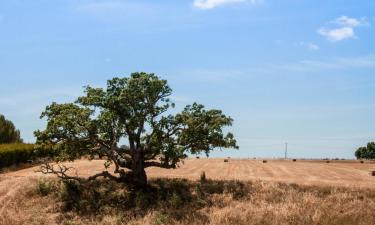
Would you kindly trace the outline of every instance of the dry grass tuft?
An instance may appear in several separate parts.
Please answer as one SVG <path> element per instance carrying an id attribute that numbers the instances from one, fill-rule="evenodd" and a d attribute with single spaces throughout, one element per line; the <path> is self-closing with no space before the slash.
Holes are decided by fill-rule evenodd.
<path id="1" fill-rule="evenodd" d="M 200 181 L 190 181 L 178 179 L 157 179 L 151 180 L 148 190 L 131 190 L 123 185 L 103 180 L 91 183 L 87 186 L 72 182 L 63 183 L 54 179 L 33 180 L 29 179 L 8 204 L 6 208 L 0 215 L 0 224 L 8 225 L 35 224 L 50 224 L 73 225 L 94 224 L 98 225 L 143 224 L 157 225 L 168 224 L 237 224 L 241 225 L 270 224 L 310 224 L 331 225 L 356 224 L 360 225 L 371 224 L 375 221 L 375 191 L 368 189 L 342 188 L 311 186 L 257 181 L 250 182 L 212 180 L 205 178 Z"/>

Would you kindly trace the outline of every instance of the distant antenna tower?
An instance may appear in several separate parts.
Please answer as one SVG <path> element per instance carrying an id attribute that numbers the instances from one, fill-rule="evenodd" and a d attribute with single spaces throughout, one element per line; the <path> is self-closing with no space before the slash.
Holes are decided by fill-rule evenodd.
<path id="1" fill-rule="evenodd" d="M 288 143 L 285 143 L 285 159 L 287 159 L 288 147 Z"/>

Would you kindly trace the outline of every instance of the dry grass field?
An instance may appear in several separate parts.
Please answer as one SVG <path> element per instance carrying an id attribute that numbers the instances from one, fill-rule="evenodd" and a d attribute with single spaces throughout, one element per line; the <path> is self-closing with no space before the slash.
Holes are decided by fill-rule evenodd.
<path id="1" fill-rule="evenodd" d="M 151 177 L 170 177 L 177 178 L 198 179 L 203 170 L 209 179 L 228 180 L 238 180 L 245 181 L 254 180 L 273 181 L 312 185 L 323 185 L 367 187 L 370 188 L 375 187 L 375 177 L 370 176 L 370 171 L 375 170 L 375 164 L 368 162 L 362 164 L 355 160 L 351 161 L 334 160 L 329 163 L 323 160 L 300 160 L 295 162 L 282 160 L 267 160 L 267 164 L 260 160 L 236 159 L 230 159 L 228 163 L 221 159 L 189 159 L 184 162 L 179 169 L 173 170 L 168 170 L 156 168 L 152 168 L 148 171 Z"/>
<path id="2" fill-rule="evenodd" d="M 371 162 L 361 163 L 357 161 L 309 161 L 297 160 L 297 162 L 278 160 L 268 160 L 266 164 L 259 160 L 230 159 L 228 163 L 221 159 L 187 159 L 178 169 L 170 170 L 151 168 L 147 172 L 152 184 L 156 187 L 169 187 L 166 195 L 159 191 L 151 192 L 145 195 L 139 193 L 125 194 L 121 187 L 111 184 L 105 188 L 91 187 L 94 193 L 81 193 L 78 205 L 67 211 L 62 209 L 64 204 L 71 203 L 71 198 L 68 202 L 66 191 L 56 180 L 35 172 L 36 167 L 0 174 L 0 225 L 25 224 L 188 224 L 329 224 L 374 224 L 375 218 L 375 177 L 370 176 L 370 171 L 375 169 L 375 165 Z M 101 171 L 103 162 L 99 160 L 89 161 L 82 160 L 73 163 L 78 175 L 85 176 Z M 132 205 L 133 207 L 124 209 L 113 205 L 113 199 L 122 199 L 120 205 Z M 204 170 L 208 179 L 213 180 L 202 183 L 198 180 Z M 107 200 L 100 193 L 111 193 L 112 201 Z M 160 184 L 159 178 L 175 178 L 179 180 L 163 179 L 167 184 Z M 156 203 L 152 199 L 163 199 Z M 103 206 L 96 208 L 98 204 Z"/>

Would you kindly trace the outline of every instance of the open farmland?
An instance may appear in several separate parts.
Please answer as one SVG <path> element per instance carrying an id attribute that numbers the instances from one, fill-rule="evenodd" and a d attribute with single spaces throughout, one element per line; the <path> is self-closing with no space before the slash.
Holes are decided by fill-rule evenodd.
<path id="1" fill-rule="evenodd" d="M 357 161 L 330 161 L 330 164 L 325 161 L 310 161 L 306 160 L 297 162 L 278 160 L 268 160 L 267 164 L 260 160 L 232 159 L 225 163 L 223 159 L 191 159 L 185 161 L 181 168 L 174 170 L 168 170 L 156 168 L 149 169 L 149 173 L 151 177 L 174 177 L 181 178 L 198 179 L 202 171 L 205 171 L 207 177 L 211 179 L 240 180 L 244 181 L 251 180 L 258 180 L 286 182 L 313 185 L 355 186 L 362 187 L 375 187 L 375 177 L 370 176 L 370 171 L 375 169 L 375 164 L 369 162 L 362 164 Z"/>
<path id="2" fill-rule="evenodd" d="M 82 214 L 80 211 L 63 211 L 61 196 L 62 187 L 53 189 L 49 182 L 56 183 L 56 179 L 39 179 L 44 175 L 35 172 L 39 167 L 31 168 L 0 174 L 0 224 L 8 225 L 35 224 L 101 224 L 239 224 L 324 224 L 328 225 L 339 224 L 370 224 L 375 218 L 375 198 L 374 194 L 375 180 L 369 173 L 375 166 L 372 162 L 344 161 L 296 161 L 268 160 L 267 164 L 259 160 L 250 160 L 230 159 L 228 163 L 221 159 L 187 159 L 178 169 L 172 170 L 152 168 L 146 170 L 154 186 L 158 181 L 151 178 L 186 178 L 191 181 L 182 181 L 169 190 L 172 194 L 160 203 L 142 205 L 126 210 L 112 206 L 113 200 L 127 201 L 128 197 L 124 198 L 122 188 L 117 186 L 99 185 L 85 190 L 94 192 L 77 197 L 72 196 L 73 202 L 82 202 L 80 210 L 90 210 Z M 102 170 L 103 160 L 80 160 L 66 165 L 75 167 L 78 175 L 85 177 Z M 199 180 L 201 172 L 205 171 L 207 178 L 215 180 L 200 184 Z M 109 190 L 115 198 L 111 200 L 101 199 L 99 193 L 108 193 Z M 111 213 L 97 209 L 90 211 L 97 206 L 97 201 L 101 201 L 103 209 L 110 209 Z M 140 206 L 144 213 L 136 217 L 129 216 L 139 212 Z M 190 196 L 185 204 L 180 199 L 185 199 L 186 195 Z M 164 179 L 164 182 L 173 184 L 173 180 Z M 204 193 L 197 197 L 197 189 Z M 239 184 L 229 180 L 241 180 Z M 40 190 L 48 192 L 41 195 Z M 185 187 L 191 190 L 186 192 Z M 287 183 L 297 183 L 297 185 Z M 143 199 L 141 203 L 147 200 Z"/>
<path id="3" fill-rule="evenodd" d="M 312 185 L 347 186 L 354 187 L 375 188 L 375 177 L 370 176 L 370 171 L 375 170 L 375 164 L 369 160 L 362 164 L 358 161 L 349 161 L 335 160 L 328 162 L 321 160 L 300 160 L 296 162 L 280 160 L 269 160 L 265 164 L 261 160 L 239 159 L 230 159 L 228 163 L 219 158 L 213 158 L 211 159 L 188 159 L 181 163 L 179 168 L 175 169 L 147 168 L 147 173 L 150 178 L 155 178 L 159 177 L 166 178 L 182 178 L 194 180 L 199 179 L 201 173 L 204 171 L 208 179 L 223 180 L 239 180 L 243 181 L 258 180 L 283 182 Z M 104 161 L 100 160 L 86 161 L 88 160 L 80 160 L 73 163 L 66 163 L 66 165 L 74 167 L 78 175 L 85 177 L 103 170 L 103 165 Z M 15 177 L 46 176 L 35 172 L 39 167 L 31 168 L 0 175 L 0 180 Z"/>

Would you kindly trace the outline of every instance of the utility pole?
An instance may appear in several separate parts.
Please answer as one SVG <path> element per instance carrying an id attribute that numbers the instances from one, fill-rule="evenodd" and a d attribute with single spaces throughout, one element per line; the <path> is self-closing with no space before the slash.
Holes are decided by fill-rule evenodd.
<path id="1" fill-rule="evenodd" d="M 285 159 L 287 159 L 288 143 L 285 143 Z"/>

